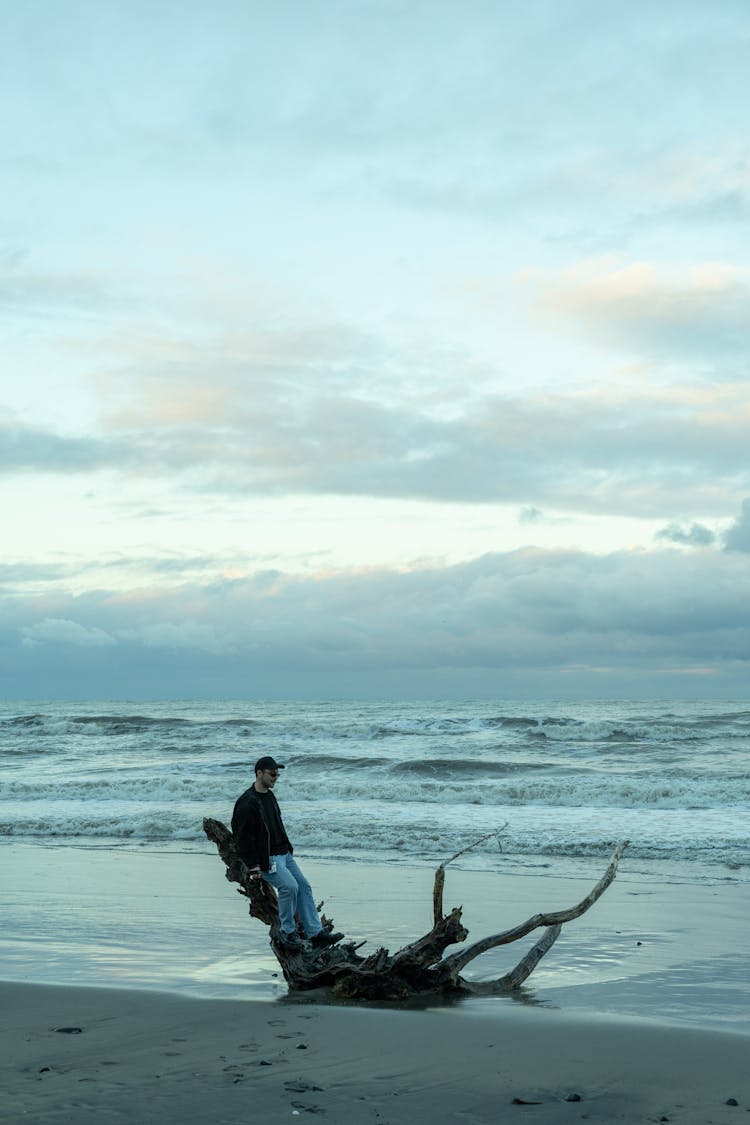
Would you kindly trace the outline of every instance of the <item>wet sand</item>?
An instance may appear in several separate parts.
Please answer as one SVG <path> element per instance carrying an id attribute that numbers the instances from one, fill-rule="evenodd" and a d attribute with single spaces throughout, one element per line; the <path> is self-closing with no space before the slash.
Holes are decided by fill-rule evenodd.
<path id="1" fill-rule="evenodd" d="M 223 877 L 224 867 L 211 848 L 202 853 L 169 849 L 47 846 L 7 843 L 0 848 L 3 877 L 0 889 L 0 980 L 150 989 L 216 999 L 277 1000 L 287 993 L 264 927 L 248 917 L 246 902 Z M 528 1002 L 572 1011 L 651 1018 L 707 1028 L 750 1031 L 750 951 L 746 936 L 750 905 L 750 885 L 741 881 L 665 883 L 638 871 L 625 852 L 617 879 L 590 911 L 569 925 L 529 980 L 521 996 Z M 433 867 L 328 861 L 301 857 L 318 898 L 351 939 L 367 939 L 366 954 L 383 945 L 394 950 L 418 938 L 431 927 Z M 591 859 L 585 870 L 562 877 L 558 861 L 548 870 L 511 874 L 449 867 L 444 898 L 446 909 L 462 902 L 470 942 L 513 925 L 541 910 L 559 910 L 581 900 L 602 873 L 605 862 Z M 523 942 L 489 952 L 469 966 L 466 974 L 487 980 L 507 972 L 539 935 L 533 934 Z M 477 1002 L 481 1014 L 511 1001 Z"/>
<path id="2" fill-rule="evenodd" d="M 750 890 L 743 882 L 660 884 L 628 869 L 627 857 L 614 884 L 590 912 L 570 925 L 518 995 L 419 1009 L 327 1005 L 288 995 L 262 926 L 248 917 L 245 902 L 223 878 L 221 863 L 213 853 L 7 844 L 3 849 L 3 930 L 0 936 L 1 1067 L 0 1121 L 78 1124 L 285 1122 L 311 1114 L 338 1125 L 527 1121 L 549 1125 L 571 1121 L 717 1123 L 742 1121 L 750 1107 L 750 1015 L 746 929 Z M 430 928 L 432 868 L 302 860 L 318 895 L 349 936 L 396 949 Z M 449 869 L 444 904 L 462 903 L 472 939 L 503 929 L 542 909 L 569 907 L 589 891 L 605 865 L 592 861 L 587 877 Z M 471 971 L 484 979 L 503 973 L 526 948 L 490 952 Z"/>
<path id="3" fill-rule="evenodd" d="M 337 1125 L 466 1122 L 532 1121 L 546 1125 L 584 1120 L 628 1123 L 666 1121 L 691 1125 L 743 1121 L 750 1104 L 748 1037 L 630 1020 L 577 1016 L 537 1007 L 495 1006 L 490 1017 L 463 1011 L 408 1011 L 306 1004 L 203 1000 L 183 996 L 123 990 L 7 984 L 0 986 L 3 1121 L 95 1125 L 123 1122 L 204 1123 L 286 1122 L 312 1114 Z"/>

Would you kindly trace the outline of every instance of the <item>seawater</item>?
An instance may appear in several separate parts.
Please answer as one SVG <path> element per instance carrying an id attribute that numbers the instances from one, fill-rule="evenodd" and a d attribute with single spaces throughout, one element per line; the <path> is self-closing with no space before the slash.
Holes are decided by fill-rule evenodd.
<path id="1" fill-rule="evenodd" d="M 628 837 L 630 869 L 661 873 L 665 879 L 749 881 L 750 707 L 741 701 L 581 702 L 499 700 L 494 702 L 336 702 L 0 703 L 0 834 L 13 840 L 129 847 L 170 845 L 188 849 L 208 847 L 201 828 L 204 815 L 229 822 L 235 797 L 253 781 L 252 766 L 258 755 L 269 752 L 287 765 L 277 790 L 288 829 L 298 852 L 330 859 L 440 861 L 487 833 L 495 833 L 461 860 L 464 864 L 509 870 L 547 869 L 576 872 L 576 863 L 607 856 L 616 841 Z"/>

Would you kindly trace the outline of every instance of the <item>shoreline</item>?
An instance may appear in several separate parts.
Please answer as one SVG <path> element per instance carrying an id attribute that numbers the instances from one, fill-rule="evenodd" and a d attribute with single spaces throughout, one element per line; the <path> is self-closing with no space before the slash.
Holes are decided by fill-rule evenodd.
<path id="1" fill-rule="evenodd" d="M 224 878 L 221 862 L 213 851 L 189 852 L 143 848 L 87 848 L 5 842 L 4 886 L 0 896 L 6 925 L 0 938 L 0 980 L 139 990 L 220 1000 L 284 1001 L 288 992 L 262 925 L 248 917 L 246 902 Z M 483 1016 L 496 1010 L 529 1007 L 650 1020 L 657 1024 L 750 1032 L 750 960 L 746 940 L 746 919 L 750 913 L 750 886 L 744 883 L 666 884 L 626 877 L 627 852 L 617 879 L 586 915 L 564 927 L 562 936 L 515 997 L 460 1000 L 459 1009 Z M 367 953 L 382 944 L 395 951 L 431 928 L 433 867 L 317 860 L 299 856 L 326 913 L 354 940 L 368 939 Z M 603 872 L 603 862 L 591 860 L 589 877 L 558 876 L 547 871 L 521 875 L 448 867 L 445 894 L 446 909 L 462 902 L 470 942 L 514 925 L 538 911 L 566 908 L 585 896 Z M 467 975 L 486 980 L 506 972 L 536 939 L 532 934 L 527 940 L 483 955 L 468 968 Z"/>
<path id="2" fill-rule="evenodd" d="M 491 1017 L 478 1018 L 473 1012 L 413 1011 L 287 1003 L 275 1005 L 131 991 L 17 983 L 0 985 L 0 1004 L 5 1015 L 0 1032 L 4 1069 L 4 1109 L 7 1121 L 54 1125 L 75 1119 L 78 1125 L 104 1125 L 157 1120 L 163 1125 L 187 1121 L 244 1125 L 250 1105 L 254 1117 L 276 1123 L 310 1112 L 338 1125 L 365 1122 L 411 1125 L 416 1121 L 494 1123 L 513 1113 L 532 1113 L 540 1125 L 583 1119 L 631 1124 L 662 1119 L 687 1125 L 732 1122 L 750 1106 L 746 1035 L 661 1026 L 642 1021 L 573 1015 L 530 1006 L 496 1006 Z"/>

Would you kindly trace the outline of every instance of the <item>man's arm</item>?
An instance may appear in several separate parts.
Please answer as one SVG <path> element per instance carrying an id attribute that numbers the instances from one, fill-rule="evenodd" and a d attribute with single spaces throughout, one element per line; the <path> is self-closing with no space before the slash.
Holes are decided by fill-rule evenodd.
<path id="1" fill-rule="evenodd" d="M 251 878 L 258 879 L 261 873 L 258 834 L 260 823 L 259 812 L 254 801 L 243 794 L 237 801 L 233 812 L 231 825 L 235 848 L 238 856 L 250 870 Z"/>

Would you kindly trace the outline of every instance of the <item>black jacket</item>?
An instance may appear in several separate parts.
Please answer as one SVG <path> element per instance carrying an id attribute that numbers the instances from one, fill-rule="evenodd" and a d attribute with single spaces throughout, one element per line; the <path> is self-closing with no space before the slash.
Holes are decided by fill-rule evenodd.
<path id="1" fill-rule="evenodd" d="M 238 855 L 248 867 L 258 866 L 264 871 L 270 870 L 270 829 L 266 820 L 263 801 L 252 785 L 238 799 L 234 807 L 231 824 L 235 848 Z M 267 795 L 276 807 L 288 852 L 293 853 L 293 848 L 286 834 L 277 801 L 270 789 Z"/>

